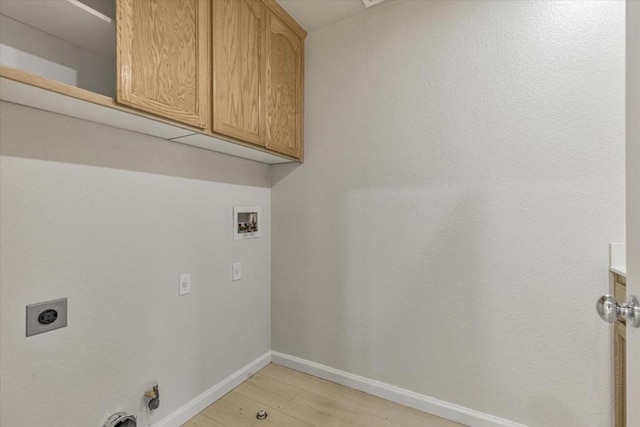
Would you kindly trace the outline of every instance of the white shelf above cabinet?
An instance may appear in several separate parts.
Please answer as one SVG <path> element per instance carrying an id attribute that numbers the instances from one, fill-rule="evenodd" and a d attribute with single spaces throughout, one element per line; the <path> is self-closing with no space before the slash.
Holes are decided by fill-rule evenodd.
<path id="1" fill-rule="evenodd" d="M 116 55 L 115 36 L 115 21 L 102 13 L 77 0 L 1 0 L 0 5 L 0 13 L 18 21 L 88 50 L 106 59 L 115 60 Z"/>
<path id="2" fill-rule="evenodd" d="M 109 98 L 97 95 L 95 99 L 100 98 L 106 102 L 95 103 L 62 94 L 54 91 L 41 88 L 2 77 L 0 81 L 0 96 L 1 100 L 73 117 L 158 137 L 165 139 L 170 139 L 193 134 L 194 132 L 153 119 L 136 115 L 123 110 L 106 105 L 109 101 L 114 102 Z"/>
<path id="3" fill-rule="evenodd" d="M 259 149 L 224 140 L 198 132 L 198 130 L 172 123 L 166 120 L 135 111 L 119 105 L 111 98 L 61 83 L 52 81 L 20 71 L 0 66 L 0 100 L 43 110 L 153 136 L 234 156 L 269 164 L 290 163 L 292 160 L 265 152 Z"/>
<path id="4" fill-rule="evenodd" d="M 290 163 L 293 161 L 272 154 L 242 145 L 225 141 L 205 134 L 196 133 L 191 135 L 171 139 L 174 141 L 202 148 L 256 161 L 268 164 Z"/>

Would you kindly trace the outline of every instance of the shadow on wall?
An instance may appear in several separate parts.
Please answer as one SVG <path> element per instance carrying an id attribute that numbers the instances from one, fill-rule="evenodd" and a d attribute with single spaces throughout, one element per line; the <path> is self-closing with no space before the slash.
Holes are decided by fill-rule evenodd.
<path id="1" fill-rule="evenodd" d="M 349 318 L 345 339 L 347 354 L 360 356 L 340 363 L 350 365 L 348 370 L 378 373 L 381 380 L 393 384 L 413 383 L 417 377 L 430 378 L 434 370 L 457 370 L 476 385 L 486 384 L 492 373 L 482 371 L 481 343 L 485 340 L 485 332 L 477 320 L 486 318 L 487 305 L 481 303 L 484 294 L 485 270 L 482 254 L 487 243 L 481 235 L 485 227 L 481 196 L 463 188 L 442 191 L 434 186 L 430 188 L 384 188 L 359 190 L 349 194 L 346 201 L 345 220 L 348 225 L 341 244 L 346 250 L 346 274 L 340 286 L 344 288 L 346 308 Z M 455 255 L 457 261 L 475 272 L 472 277 L 452 271 L 452 266 L 439 261 Z M 473 222 L 463 220 L 455 214 L 462 211 L 476 212 Z M 401 262 L 384 262 L 390 253 L 403 253 Z M 447 325 L 441 328 L 425 328 L 425 322 Z M 468 363 L 462 364 L 450 355 L 463 355 Z M 432 348 L 438 351 L 416 353 L 415 348 Z M 403 366 L 421 366 L 420 371 L 406 370 Z M 470 286 L 452 285 L 463 281 Z M 380 347 L 379 342 L 386 342 L 385 348 Z M 466 384 L 456 384 L 460 389 Z"/>
<path id="2" fill-rule="evenodd" d="M 297 163 L 290 163 L 280 164 L 271 168 L 271 187 L 276 185 L 292 173 L 297 169 L 302 166 L 301 164 L 296 162 Z"/>
<path id="3" fill-rule="evenodd" d="M 268 165 L 253 161 L 206 150 L 154 137 L 5 102 L 0 102 L 0 155 L 126 170 L 216 182 L 270 188 L 270 171 Z"/>

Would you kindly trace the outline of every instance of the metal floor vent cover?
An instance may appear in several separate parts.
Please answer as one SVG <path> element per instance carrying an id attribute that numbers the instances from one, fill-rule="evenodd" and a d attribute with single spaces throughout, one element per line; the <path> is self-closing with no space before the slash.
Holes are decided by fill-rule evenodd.
<path id="1" fill-rule="evenodd" d="M 137 427 L 136 417 L 134 415 L 128 414 L 124 412 L 120 412 L 114 414 L 109 417 L 104 426 L 105 427 Z"/>

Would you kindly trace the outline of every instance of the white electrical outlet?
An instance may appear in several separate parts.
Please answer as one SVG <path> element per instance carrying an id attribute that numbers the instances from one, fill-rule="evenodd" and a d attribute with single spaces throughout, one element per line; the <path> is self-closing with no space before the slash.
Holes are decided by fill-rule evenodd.
<path id="1" fill-rule="evenodd" d="M 241 267 L 241 263 L 239 262 L 234 262 L 232 266 L 232 272 L 233 272 L 232 276 L 232 280 L 235 281 L 239 280 L 242 278 Z"/>
<path id="2" fill-rule="evenodd" d="M 189 273 L 183 273 L 185 274 L 180 274 L 179 287 L 179 296 L 181 296 L 186 295 L 191 293 L 191 274 Z"/>

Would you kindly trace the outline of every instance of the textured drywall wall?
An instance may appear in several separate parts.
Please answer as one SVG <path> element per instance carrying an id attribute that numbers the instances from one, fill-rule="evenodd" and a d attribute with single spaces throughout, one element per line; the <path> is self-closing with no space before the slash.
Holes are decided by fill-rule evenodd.
<path id="1" fill-rule="evenodd" d="M 0 247 L 0 425 L 16 427 L 76 427 L 101 426 L 110 414 L 123 409 L 137 413 L 142 426 L 162 418 L 270 349 L 269 293 L 270 289 L 270 195 L 268 166 L 42 111 L 1 103 L 0 108 Z M 25 339 L 25 305 L 67 296 L 69 327 Z M 264 220 L 261 238 L 234 242 L 232 232 L 232 206 L 261 205 Z M 161 388 L 161 405 L 151 418 L 144 412 L 142 395 L 156 380 Z M 188 272 L 192 274 L 192 294 L 178 297 L 178 274 Z M 231 282 L 231 264 L 242 261 L 243 280 Z M 245 173 L 228 171 L 222 164 Z M 206 164 L 217 172 L 205 171 Z"/>
<path id="2" fill-rule="evenodd" d="M 374 8 L 359 16 L 309 34 L 306 45 L 305 164 L 275 166 L 272 193 L 272 345 L 273 349 L 531 426 L 598 427 L 611 424 L 611 328 L 595 315 L 594 300 L 608 290 L 608 241 L 624 240 L 624 2 L 492 1 L 402 1 Z"/>

